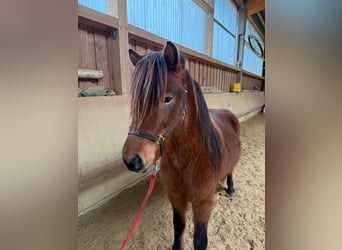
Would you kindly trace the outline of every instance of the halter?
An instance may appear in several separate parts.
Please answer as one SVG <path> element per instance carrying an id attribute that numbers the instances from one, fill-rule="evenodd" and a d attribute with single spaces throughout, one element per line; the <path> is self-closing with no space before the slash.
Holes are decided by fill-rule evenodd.
<path id="1" fill-rule="evenodd" d="M 160 150 L 160 154 L 162 157 L 162 154 L 164 146 L 165 139 L 167 138 L 172 131 L 176 125 L 176 124 L 172 126 L 168 128 L 167 128 L 165 132 L 161 134 L 157 135 L 150 134 L 141 130 L 135 130 L 131 128 L 129 130 L 128 135 L 132 135 L 144 138 L 154 142 L 158 145 L 159 145 Z M 182 120 L 184 120 L 187 106 L 187 97 L 185 97 L 184 102 L 184 109 L 182 112 Z M 188 91 L 188 87 L 185 83 L 184 86 L 184 91 L 186 95 Z"/>

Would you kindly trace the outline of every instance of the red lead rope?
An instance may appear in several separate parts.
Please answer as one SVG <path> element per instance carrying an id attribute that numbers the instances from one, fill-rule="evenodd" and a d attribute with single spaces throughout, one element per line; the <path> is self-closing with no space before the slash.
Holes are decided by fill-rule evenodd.
<path id="1" fill-rule="evenodd" d="M 154 168 L 152 173 L 149 185 L 148 190 L 142 203 L 139 209 L 136 217 L 127 235 L 120 248 L 120 250 L 123 250 L 127 244 L 138 222 L 147 203 L 153 190 L 156 178 L 156 168 Z"/>

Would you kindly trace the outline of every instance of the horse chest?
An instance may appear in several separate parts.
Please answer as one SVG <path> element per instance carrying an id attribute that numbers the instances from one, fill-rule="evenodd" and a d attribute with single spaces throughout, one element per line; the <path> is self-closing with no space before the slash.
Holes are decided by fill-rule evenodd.
<path id="1" fill-rule="evenodd" d="M 190 164 L 185 168 L 179 169 L 168 166 L 161 166 L 161 175 L 162 181 L 167 190 L 167 192 L 179 194 L 187 198 L 188 202 L 195 203 L 212 193 L 216 189 L 212 181 L 210 175 L 200 170 L 191 164 Z"/>

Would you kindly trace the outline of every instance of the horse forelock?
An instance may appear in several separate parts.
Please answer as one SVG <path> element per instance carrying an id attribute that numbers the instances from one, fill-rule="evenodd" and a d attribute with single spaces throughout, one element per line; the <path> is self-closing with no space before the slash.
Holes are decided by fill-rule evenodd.
<path id="1" fill-rule="evenodd" d="M 132 122 L 136 128 L 140 127 L 143 121 L 150 112 L 155 109 L 158 109 L 160 104 L 163 99 L 166 86 L 167 67 L 164 58 L 163 53 L 160 51 L 147 53 L 136 65 L 133 75 L 131 89 L 131 114 Z"/>
<path id="2" fill-rule="evenodd" d="M 198 117 L 200 133 L 202 142 L 207 152 L 209 152 L 210 157 L 214 170 L 216 174 L 218 173 L 221 161 L 220 139 L 219 135 L 217 131 L 211 122 L 208 108 L 198 82 L 193 81 L 194 91 L 196 102 L 197 117 Z"/>

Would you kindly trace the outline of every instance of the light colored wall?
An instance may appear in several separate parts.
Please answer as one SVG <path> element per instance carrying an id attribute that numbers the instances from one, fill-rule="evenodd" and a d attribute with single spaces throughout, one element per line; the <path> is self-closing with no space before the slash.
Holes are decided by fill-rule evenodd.
<path id="1" fill-rule="evenodd" d="M 130 101 L 128 96 L 116 96 L 112 97 L 93 97 L 79 98 L 78 137 L 78 156 L 79 178 L 78 210 L 81 215 L 100 205 L 114 195 L 126 188 L 145 178 L 148 174 L 133 173 L 128 171 L 121 161 L 121 149 L 127 135 L 129 123 L 129 113 Z M 236 94 L 230 93 L 204 94 L 209 108 L 226 108 L 231 110 L 238 116 L 240 121 L 247 119 L 259 112 L 264 103 L 264 92 L 248 92 Z"/>

